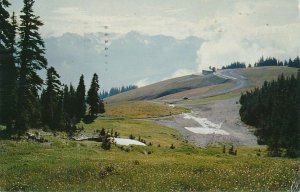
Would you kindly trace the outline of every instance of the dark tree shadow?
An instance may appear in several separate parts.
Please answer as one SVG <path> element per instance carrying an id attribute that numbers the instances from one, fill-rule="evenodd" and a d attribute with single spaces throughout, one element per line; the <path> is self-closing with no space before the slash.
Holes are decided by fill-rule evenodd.
<path id="1" fill-rule="evenodd" d="M 93 116 L 87 115 L 83 118 L 83 122 L 86 124 L 90 124 L 94 122 L 97 117 L 98 116 Z"/>
<path id="2" fill-rule="evenodd" d="M 10 137 L 10 135 L 6 129 L 2 130 L 0 130 L 0 139 L 3 140 L 8 140 Z"/>

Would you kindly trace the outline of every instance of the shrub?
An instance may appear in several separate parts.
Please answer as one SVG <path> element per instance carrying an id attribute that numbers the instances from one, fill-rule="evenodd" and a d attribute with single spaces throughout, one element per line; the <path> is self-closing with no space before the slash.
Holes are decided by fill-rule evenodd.
<path id="1" fill-rule="evenodd" d="M 227 146 L 223 145 L 223 152 L 225 155 L 226 151 L 226 147 Z"/>
<path id="2" fill-rule="evenodd" d="M 102 140 L 102 144 L 101 147 L 105 150 L 110 150 L 111 148 L 111 141 L 110 136 L 106 134 Z"/>
<path id="3" fill-rule="evenodd" d="M 175 146 L 172 144 L 171 143 L 170 149 L 175 149 Z"/>
<path id="4" fill-rule="evenodd" d="M 233 147 L 232 145 L 228 152 L 230 155 L 237 155 L 237 150 L 234 149 L 234 145 Z"/>
<path id="5" fill-rule="evenodd" d="M 132 134 L 130 134 L 129 136 L 129 140 L 130 139 L 134 140 L 135 138 L 136 137 Z"/>
<path id="6" fill-rule="evenodd" d="M 114 166 L 110 166 L 112 165 L 108 166 L 107 166 L 100 170 L 99 175 L 102 179 L 103 178 L 107 176 L 109 176 L 113 174 L 117 174 L 118 173 L 116 169 L 115 170 Z"/>

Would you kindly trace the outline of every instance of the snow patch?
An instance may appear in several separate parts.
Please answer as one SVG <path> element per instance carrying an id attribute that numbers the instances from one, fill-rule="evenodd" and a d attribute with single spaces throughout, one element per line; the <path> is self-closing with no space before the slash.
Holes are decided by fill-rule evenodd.
<path id="1" fill-rule="evenodd" d="M 225 135 L 229 135 L 229 133 L 224 130 L 221 129 L 222 125 L 222 123 L 218 124 L 216 124 L 210 121 L 206 118 L 200 118 L 193 116 L 189 114 L 184 114 L 184 118 L 186 119 L 190 119 L 195 121 L 200 124 L 200 127 L 186 127 L 184 128 L 194 133 L 201 134 L 214 134 Z"/>
<path id="2" fill-rule="evenodd" d="M 223 130 L 219 129 L 208 128 L 198 127 L 186 127 L 184 128 L 194 133 L 201 134 L 205 134 L 203 135 L 210 134 L 226 135 L 229 135 L 229 133 Z"/>
<path id="3" fill-rule="evenodd" d="M 114 142 L 119 145 L 127 145 L 125 146 L 132 145 L 136 145 L 147 146 L 143 143 L 135 140 L 130 139 L 118 138 L 114 138 Z"/>

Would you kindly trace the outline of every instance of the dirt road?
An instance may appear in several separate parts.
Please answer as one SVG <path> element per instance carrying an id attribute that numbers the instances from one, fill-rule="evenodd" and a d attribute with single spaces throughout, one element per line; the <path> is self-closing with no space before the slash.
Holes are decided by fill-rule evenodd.
<path id="1" fill-rule="evenodd" d="M 240 105 L 238 102 L 239 98 L 237 97 L 226 100 L 213 101 L 205 103 L 199 103 L 186 106 L 191 108 L 192 112 L 188 114 L 183 114 L 174 116 L 171 118 L 164 118 L 157 121 L 160 124 L 175 128 L 176 129 L 181 132 L 187 141 L 202 147 L 205 147 L 209 145 L 243 145 L 252 146 L 257 145 L 257 139 L 250 130 L 251 128 L 240 121 L 239 111 Z M 225 78 L 227 78 L 234 82 L 234 86 L 223 90 L 219 90 L 214 93 L 210 93 L 210 96 L 222 94 L 237 90 L 247 86 L 247 79 L 242 75 L 242 70 L 235 69 L 233 70 L 223 70 L 216 73 L 215 75 Z M 208 96 L 202 95 L 199 97 L 206 97 Z"/>

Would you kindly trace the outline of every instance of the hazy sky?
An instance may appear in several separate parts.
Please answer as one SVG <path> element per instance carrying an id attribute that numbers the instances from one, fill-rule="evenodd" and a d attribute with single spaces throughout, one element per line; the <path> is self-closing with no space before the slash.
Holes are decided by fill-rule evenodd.
<path id="1" fill-rule="evenodd" d="M 198 48 L 198 58 L 196 62 L 199 70 L 207 67 L 211 65 L 218 66 L 226 65 L 233 61 L 256 62 L 260 56 L 273 56 L 283 59 L 297 56 L 300 51 L 300 5 L 298 0 L 180 0 L 87 0 L 36 0 L 35 9 L 36 14 L 40 15 L 45 24 L 41 31 L 44 37 L 51 36 L 59 36 L 66 32 L 82 34 L 86 33 L 103 31 L 103 26 L 108 25 L 110 32 L 125 33 L 133 30 L 151 35 L 158 34 L 168 35 L 180 39 L 190 36 L 197 36 L 206 41 Z M 10 8 L 18 13 L 23 2 L 20 0 L 11 0 L 13 6 Z"/>

